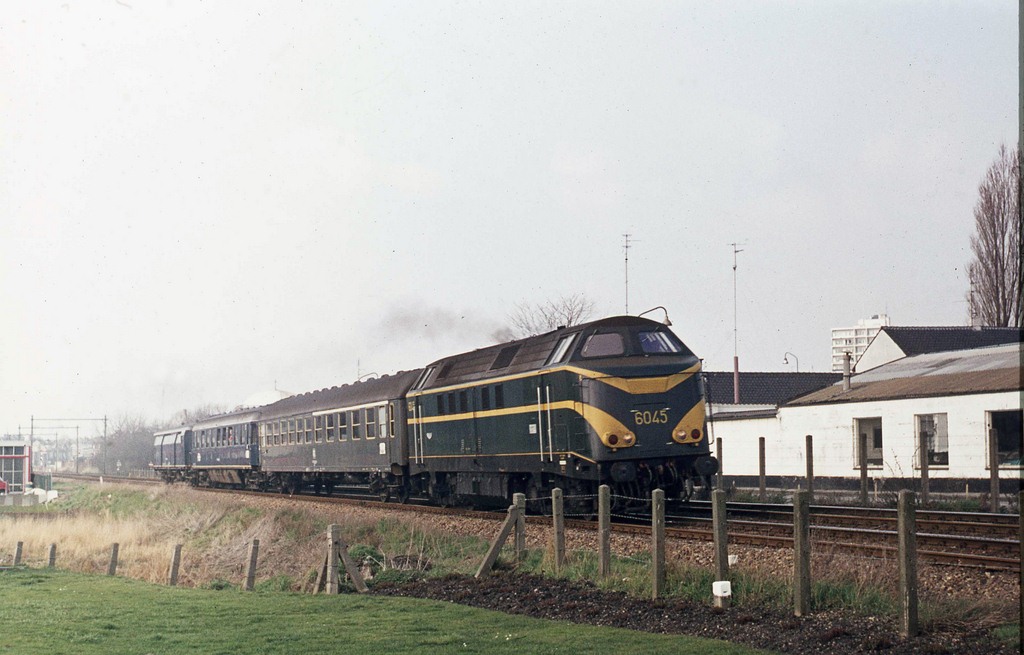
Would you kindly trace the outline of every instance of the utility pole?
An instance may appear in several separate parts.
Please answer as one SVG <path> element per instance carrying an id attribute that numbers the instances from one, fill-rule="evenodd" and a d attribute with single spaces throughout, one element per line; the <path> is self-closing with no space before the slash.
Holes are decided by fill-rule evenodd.
<path id="1" fill-rule="evenodd" d="M 738 316 L 737 283 L 737 254 L 744 251 L 737 247 L 744 244 L 735 242 L 730 244 L 733 249 L 733 259 L 734 305 L 734 372 L 733 376 L 734 390 L 734 404 L 739 404 L 739 369 L 738 346 Z"/>

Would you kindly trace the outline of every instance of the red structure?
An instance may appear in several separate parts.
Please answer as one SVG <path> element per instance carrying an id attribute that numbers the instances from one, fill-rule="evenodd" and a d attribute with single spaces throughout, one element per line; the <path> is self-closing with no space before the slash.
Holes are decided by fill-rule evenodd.
<path id="1" fill-rule="evenodd" d="M 31 447 L 25 442 L 0 442 L 0 493 L 25 493 L 31 480 Z"/>

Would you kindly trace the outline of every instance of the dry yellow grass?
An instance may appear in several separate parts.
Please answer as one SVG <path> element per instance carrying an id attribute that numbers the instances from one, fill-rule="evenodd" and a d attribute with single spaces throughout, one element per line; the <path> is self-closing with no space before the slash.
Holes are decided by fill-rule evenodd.
<path id="1" fill-rule="evenodd" d="M 102 504 L 68 513 L 34 514 L 7 514 L 0 521 L 0 565 L 12 563 L 17 542 L 23 542 L 22 562 L 31 566 L 46 566 L 51 544 L 57 544 L 56 564 L 58 568 L 82 572 L 106 573 L 113 543 L 119 544 L 118 575 L 154 582 L 166 582 L 174 545 L 183 544 L 179 584 L 201 587 L 219 579 L 238 584 L 244 576 L 250 544 L 253 539 L 260 539 L 260 554 L 257 574 L 260 579 L 286 575 L 300 585 L 317 561 L 323 533 L 310 527 L 324 520 L 310 515 L 302 508 L 250 507 L 231 497 L 222 497 L 178 487 L 156 487 L 146 493 L 149 505 L 127 514 L 102 508 Z M 123 493 L 139 494 L 137 489 L 125 490 L 107 485 L 110 500 Z"/>

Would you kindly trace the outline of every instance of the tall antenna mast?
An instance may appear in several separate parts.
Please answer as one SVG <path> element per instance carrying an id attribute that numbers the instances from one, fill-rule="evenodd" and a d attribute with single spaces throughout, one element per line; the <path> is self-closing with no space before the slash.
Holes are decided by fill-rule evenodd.
<path id="1" fill-rule="evenodd" d="M 625 255 L 625 312 L 628 316 L 629 312 L 628 306 L 629 300 L 628 284 L 629 286 L 628 269 L 628 260 L 629 262 L 628 252 L 631 246 L 631 234 L 627 233 L 623 234 L 624 240 L 624 244 L 623 248 Z M 636 241 L 634 238 L 632 242 Z"/>
<path id="2" fill-rule="evenodd" d="M 744 244 L 735 242 L 730 244 L 733 249 L 733 263 L 734 301 L 734 374 L 733 378 L 734 394 L 734 404 L 739 404 L 739 369 L 738 346 L 738 317 L 737 284 L 737 254 L 744 251 L 737 247 Z"/>

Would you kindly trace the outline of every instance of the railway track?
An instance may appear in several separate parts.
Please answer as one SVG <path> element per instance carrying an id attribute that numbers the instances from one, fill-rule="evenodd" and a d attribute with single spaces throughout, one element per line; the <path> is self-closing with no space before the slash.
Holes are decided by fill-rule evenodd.
<path id="1" fill-rule="evenodd" d="M 917 515 L 917 549 L 920 560 L 938 564 L 1001 571 L 1021 571 L 1020 517 L 1016 514 L 991 514 L 918 510 Z M 897 550 L 896 511 L 891 509 L 832 506 L 811 506 L 811 535 L 813 548 L 882 559 L 895 558 Z M 731 543 L 776 548 L 793 548 L 792 507 L 787 505 L 765 505 L 754 503 L 729 503 L 727 507 L 728 535 Z M 429 505 L 425 499 L 411 499 L 408 504 L 385 503 L 358 495 L 341 493 L 332 496 L 296 495 L 289 498 L 310 502 L 352 504 L 367 507 L 502 520 L 506 513 Z M 692 502 L 685 509 L 685 514 L 678 510 L 666 517 L 666 535 L 671 538 L 704 541 L 712 541 L 710 503 Z M 649 515 L 615 513 L 612 531 L 640 535 L 650 535 Z M 566 527 L 596 531 L 596 520 L 571 518 L 566 520 Z M 158 480 L 141 478 L 115 478 L 107 476 L 104 481 L 137 484 L 164 484 Z M 277 493 L 223 489 L 203 489 L 210 492 L 280 497 Z M 526 521 L 536 524 L 549 524 L 550 516 L 530 515 Z M 61 474 L 61 478 L 96 481 L 96 477 Z"/>

